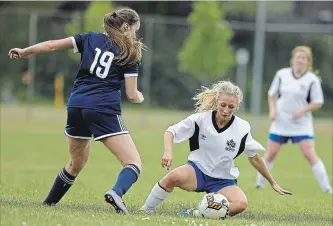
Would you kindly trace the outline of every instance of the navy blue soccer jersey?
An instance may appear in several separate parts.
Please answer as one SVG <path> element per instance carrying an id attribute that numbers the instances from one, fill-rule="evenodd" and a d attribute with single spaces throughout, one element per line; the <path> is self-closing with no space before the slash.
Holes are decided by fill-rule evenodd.
<path id="1" fill-rule="evenodd" d="M 130 66 L 120 67 L 114 64 L 114 59 L 120 56 L 120 48 L 108 38 L 106 34 L 90 32 L 85 34 L 79 34 L 72 37 L 74 53 L 81 53 L 81 59 L 71 95 L 66 106 L 70 107 L 89 108 L 97 111 L 110 113 L 120 115 L 121 111 L 120 100 L 121 102 L 121 86 L 125 76 L 138 76 L 139 63 Z"/>

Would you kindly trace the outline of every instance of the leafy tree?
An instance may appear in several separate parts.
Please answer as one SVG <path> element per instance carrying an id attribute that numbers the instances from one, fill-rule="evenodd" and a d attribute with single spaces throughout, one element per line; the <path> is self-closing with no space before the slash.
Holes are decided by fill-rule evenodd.
<path id="1" fill-rule="evenodd" d="M 221 23 L 224 18 L 224 14 L 220 6 L 221 6 L 219 2 L 204 1 L 202 2 L 197 2 L 193 3 L 193 10 L 189 17 L 189 22 L 191 26 L 191 33 L 186 39 L 184 45 L 177 58 L 180 60 L 179 70 L 183 72 L 188 72 L 198 78 L 202 78 L 203 76 L 207 76 L 211 78 L 216 78 L 224 75 L 227 70 L 235 64 L 235 60 L 234 53 L 229 43 L 233 35 L 232 31 L 228 26 Z"/>

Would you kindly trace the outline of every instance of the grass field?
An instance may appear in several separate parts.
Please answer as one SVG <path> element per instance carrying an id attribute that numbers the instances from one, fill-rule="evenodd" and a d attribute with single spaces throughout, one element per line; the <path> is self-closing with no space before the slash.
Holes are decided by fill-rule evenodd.
<path id="1" fill-rule="evenodd" d="M 141 154 L 144 165 L 144 169 L 139 180 L 126 195 L 124 199 L 132 214 L 128 216 L 122 216 L 116 215 L 111 207 L 104 202 L 103 197 L 104 192 L 112 187 L 121 168 L 115 157 L 106 150 L 103 145 L 97 142 L 93 143 L 90 161 L 77 179 L 75 184 L 62 200 L 58 206 L 50 208 L 44 207 L 40 204 L 46 196 L 53 182 L 55 177 L 68 160 L 67 146 L 63 131 L 65 124 L 65 110 L 57 110 L 46 107 L 37 107 L 32 110 L 32 115 L 31 119 L 26 119 L 26 109 L 18 107 L 1 107 L 1 182 L 0 193 L 1 215 L 1 225 L 9 226 L 14 225 L 51 225 L 55 226 L 76 225 L 199 225 L 205 226 L 213 225 L 332 225 L 332 196 L 321 192 L 317 183 L 314 178 L 311 168 L 303 157 L 297 146 L 286 145 L 275 163 L 273 174 L 281 186 L 292 191 L 294 196 L 280 196 L 268 186 L 261 190 L 254 189 L 256 172 L 250 165 L 245 156 L 238 157 L 236 163 L 240 170 L 239 185 L 248 196 L 249 204 L 248 208 L 243 215 L 221 221 L 192 218 L 177 218 L 177 212 L 183 208 L 194 207 L 203 194 L 191 193 L 176 189 L 172 194 L 159 208 L 156 214 L 150 216 L 139 214 L 136 209 L 140 208 L 152 187 L 166 172 L 160 165 L 163 148 L 163 134 L 168 125 L 175 123 L 188 114 L 188 112 L 136 109 L 125 109 L 123 117 Z M 316 120 L 316 150 L 325 163 L 330 176 L 332 179 L 332 120 Z M 254 136 L 261 144 L 266 144 L 268 124 L 266 117 L 249 121 L 256 125 L 256 132 Z M 174 146 L 174 167 L 185 163 L 189 152 L 188 142 Z"/>

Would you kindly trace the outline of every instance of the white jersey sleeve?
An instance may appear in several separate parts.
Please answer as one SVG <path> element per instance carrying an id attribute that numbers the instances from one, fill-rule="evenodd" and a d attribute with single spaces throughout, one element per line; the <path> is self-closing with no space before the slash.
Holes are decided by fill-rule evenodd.
<path id="1" fill-rule="evenodd" d="M 175 143 L 179 143 L 186 140 L 193 136 L 195 130 L 196 122 L 197 118 L 198 120 L 198 112 L 197 114 L 193 114 L 189 116 L 185 119 L 172 126 L 169 127 L 166 131 L 170 132 L 173 134 L 174 138 L 173 142 Z"/>
<path id="2" fill-rule="evenodd" d="M 278 94 L 281 81 L 280 77 L 279 76 L 279 71 L 278 71 L 275 76 L 272 82 L 268 91 L 268 95 L 271 96 L 276 96 Z"/>
<path id="3" fill-rule="evenodd" d="M 249 132 L 245 143 L 245 149 L 244 151 L 248 158 L 249 157 L 254 157 L 257 153 L 259 151 L 265 151 L 265 149 L 260 143 L 253 139 L 251 132 Z"/>
<path id="4" fill-rule="evenodd" d="M 323 92 L 321 86 L 320 80 L 317 77 L 316 79 L 312 85 L 310 92 L 311 103 L 319 104 L 323 104 L 324 103 Z"/>

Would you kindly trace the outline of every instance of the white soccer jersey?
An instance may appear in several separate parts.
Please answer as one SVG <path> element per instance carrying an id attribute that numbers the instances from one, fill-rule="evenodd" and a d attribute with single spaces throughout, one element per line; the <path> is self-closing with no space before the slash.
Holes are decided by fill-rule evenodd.
<path id="1" fill-rule="evenodd" d="M 291 68 L 285 68 L 278 71 L 277 72 L 268 92 L 268 96 L 277 96 L 276 107 L 276 119 L 272 123 L 270 129 L 270 133 L 285 136 L 295 136 L 306 135 L 313 136 L 314 134 L 312 113 L 308 112 L 302 115 L 303 116 L 296 120 L 292 119 L 292 114 L 303 108 L 310 103 L 324 104 L 323 94 L 320 81 L 316 75 L 309 71 L 298 78 L 295 77 Z"/>
<path id="2" fill-rule="evenodd" d="M 239 175 L 238 169 L 234 164 L 234 159 L 244 152 L 248 157 L 252 157 L 256 155 L 256 151 L 265 151 L 264 147 L 252 138 L 250 131 L 250 126 L 248 122 L 236 116 L 232 116 L 231 120 L 224 128 L 218 128 L 215 118 L 216 114 L 216 111 L 209 111 L 207 112 L 193 114 L 176 124 L 168 128 L 167 131 L 171 132 L 174 136 L 174 143 L 179 143 L 189 139 L 190 149 L 190 153 L 188 160 L 194 162 L 203 173 L 213 178 L 228 179 L 237 179 Z"/>

